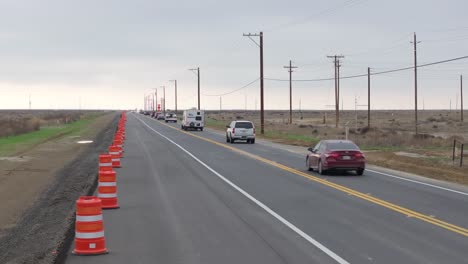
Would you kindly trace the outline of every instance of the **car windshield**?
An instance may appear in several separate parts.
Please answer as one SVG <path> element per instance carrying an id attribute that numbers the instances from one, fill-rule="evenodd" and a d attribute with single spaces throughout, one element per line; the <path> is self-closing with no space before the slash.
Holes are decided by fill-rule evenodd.
<path id="1" fill-rule="evenodd" d="M 348 142 L 328 142 L 327 144 L 327 148 L 330 150 L 359 150 L 359 149 L 354 143 Z"/>
<path id="2" fill-rule="evenodd" d="M 236 128 L 243 128 L 248 129 L 253 128 L 253 124 L 250 122 L 236 122 L 235 127 Z"/>

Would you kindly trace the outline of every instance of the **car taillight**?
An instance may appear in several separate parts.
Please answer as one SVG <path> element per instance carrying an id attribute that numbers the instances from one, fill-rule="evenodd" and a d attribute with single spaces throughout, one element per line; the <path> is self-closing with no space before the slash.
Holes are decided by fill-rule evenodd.
<path id="1" fill-rule="evenodd" d="M 340 156 L 339 153 L 335 152 L 331 152 L 326 154 L 325 155 L 327 160 L 334 161 L 336 161 L 339 157 Z"/>
<path id="2" fill-rule="evenodd" d="M 256 134 L 256 131 L 254 127 L 253 130 L 253 134 Z"/>
<path id="3" fill-rule="evenodd" d="M 232 133 L 235 133 L 235 128 L 233 128 L 232 131 Z"/>
<path id="4" fill-rule="evenodd" d="M 354 157 L 357 159 L 365 159 L 365 157 L 363 153 L 359 152 L 355 153 Z"/>

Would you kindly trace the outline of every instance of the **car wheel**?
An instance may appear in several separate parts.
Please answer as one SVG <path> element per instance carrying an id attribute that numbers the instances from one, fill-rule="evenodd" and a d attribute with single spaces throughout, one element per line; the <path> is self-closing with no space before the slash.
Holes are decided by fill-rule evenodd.
<path id="1" fill-rule="evenodd" d="M 359 176 L 362 176 L 364 172 L 364 169 L 363 168 L 359 168 L 356 170 L 356 174 Z"/>
<path id="2" fill-rule="evenodd" d="M 310 158 L 306 157 L 306 167 L 308 171 L 313 171 L 313 170 L 310 166 L 309 159 Z"/>
<path id="3" fill-rule="evenodd" d="M 251 144 L 255 144 L 255 139 L 251 139 Z"/>
<path id="4" fill-rule="evenodd" d="M 325 175 L 326 171 L 324 169 L 323 171 L 322 163 L 319 159 L 318 168 L 318 173 L 321 175 Z"/>
<path id="5" fill-rule="evenodd" d="M 203 128 L 200 128 L 200 131 L 203 131 Z"/>
<path id="6" fill-rule="evenodd" d="M 232 138 L 232 134 L 230 137 L 230 143 L 233 144 L 234 144 L 234 139 Z"/>
<path id="7" fill-rule="evenodd" d="M 226 142 L 229 143 L 230 141 L 228 135 L 226 133 Z"/>

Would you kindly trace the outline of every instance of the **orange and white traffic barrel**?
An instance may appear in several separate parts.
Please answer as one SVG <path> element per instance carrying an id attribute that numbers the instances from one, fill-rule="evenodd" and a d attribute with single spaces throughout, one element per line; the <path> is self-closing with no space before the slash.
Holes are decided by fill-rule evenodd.
<path id="1" fill-rule="evenodd" d="M 75 240 L 75 247 L 72 254 L 81 255 L 98 255 L 107 253 L 107 249 L 105 244 L 104 227 L 101 205 L 101 200 L 94 196 L 81 196 L 76 202 Z"/>
<path id="2" fill-rule="evenodd" d="M 115 146 L 117 146 L 119 149 L 120 154 L 120 158 L 124 157 L 123 156 L 123 143 L 121 139 L 117 139 L 115 138 L 112 145 Z"/>
<path id="3" fill-rule="evenodd" d="M 99 171 L 98 184 L 98 196 L 102 201 L 102 209 L 114 209 L 119 208 L 117 194 L 116 171 Z"/>
<path id="4" fill-rule="evenodd" d="M 112 161 L 112 167 L 115 168 L 119 168 L 121 167 L 120 156 L 119 147 L 113 145 L 109 147 L 109 154 L 111 155 Z"/>
<path id="5" fill-rule="evenodd" d="M 109 154 L 103 154 L 99 155 L 99 171 L 112 171 L 112 156 Z"/>

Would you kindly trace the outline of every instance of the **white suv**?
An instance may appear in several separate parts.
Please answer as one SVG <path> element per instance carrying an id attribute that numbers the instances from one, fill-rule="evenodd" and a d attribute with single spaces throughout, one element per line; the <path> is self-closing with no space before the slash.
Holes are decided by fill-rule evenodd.
<path id="1" fill-rule="evenodd" d="M 226 126 L 227 130 L 226 131 L 226 142 L 233 144 L 236 140 L 246 140 L 248 144 L 249 143 L 254 144 L 255 142 L 255 128 L 253 123 L 249 121 L 233 121 L 230 123 L 231 124 Z"/>

